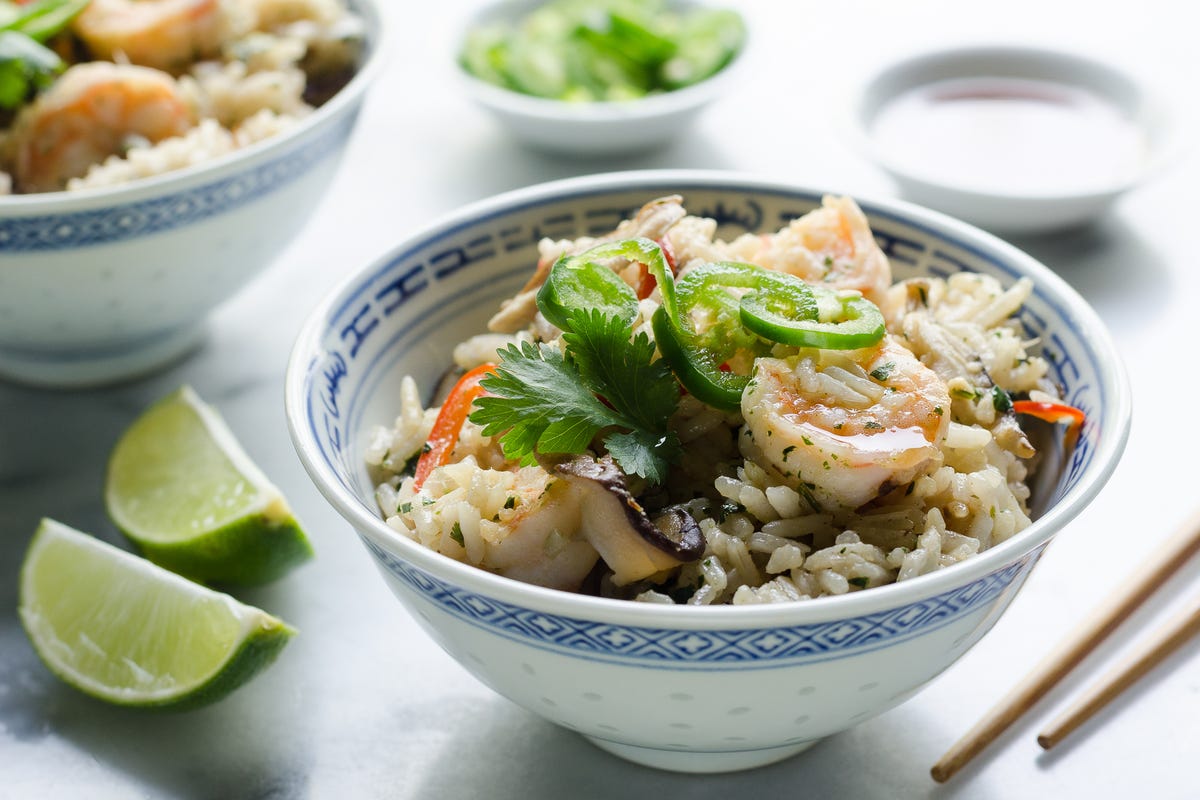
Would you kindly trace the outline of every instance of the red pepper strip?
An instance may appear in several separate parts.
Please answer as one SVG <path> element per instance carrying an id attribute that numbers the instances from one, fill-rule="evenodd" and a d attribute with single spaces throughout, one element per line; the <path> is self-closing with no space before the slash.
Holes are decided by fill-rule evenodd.
<path id="1" fill-rule="evenodd" d="M 641 275 L 636 292 L 637 300 L 643 300 L 649 297 L 657 286 L 657 281 L 647 265 L 641 263 Z"/>
<path id="2" fill-rule="evenodd" d="M 474 401 L 486 392 L 480 384 L 482 379 L 496 370 L 496 364 L 485 363 L 465 373 L 451 390 L 440 410 L 431 431 L 429 439 L 415 469 L 413 489 L 417 492 L 434 469 L 447 463 L 459 438 L 461 429 L 471 410 Z"/>
<path id="3" fill-rule="evenodd" d="M 636 292 L 638 299 L 643 300 L 649 297 L 657 286 L 657 281 L 649 266 L 643 263 L 641 267 L 641 277 Z M 678 266 L 672 246 L 666 236 L 655 241 L 661 249 L 668 268 L 673 275 L 678 273 Z"/>
<path id="4" fill-rule="evenodd" d="M 1025 400 L 1018 400 L 1012 402 L 1012 410 L 1016 413 L 1034 416 L 1051 423 L 1067 423 L 1072 430 L 1078 429 L 1084 424 L 1086 417 L 1082 410 L 1062 403 Z"/>
<path id="5" fill-rule="evenodd" d="M 678 275 L 679 269 L 673 247 L 668 239 L 664 236 L 656 241 L 662 250 L 666 263 L 673 275 Z"/>

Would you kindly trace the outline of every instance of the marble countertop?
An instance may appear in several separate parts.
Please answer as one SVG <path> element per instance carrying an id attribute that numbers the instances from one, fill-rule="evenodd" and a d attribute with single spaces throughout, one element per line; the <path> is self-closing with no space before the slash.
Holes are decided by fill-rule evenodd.
<path id="1" fill-rule="evenodd" d="M 1040 725 L 1147 630 L 1200 590 L 1200 565 L 1191 565 L 1108 644 L 961 775 L 942 787 L 929 780 L 928 767 L 973 723 L 1194 511 L 1198 503 L 1193 459 L 1200 443 L 1192 402 L 1200 393 L 1200 373 L 1193 360 L 1200 282 L 1196 253 L 1195 187 L 1200 185 L 1200 159 L 1193 153 L 1123 200 L 1108 218 L 1084 230 L 1012 241 L 1055 269 L 1090 301 L 1113 330 L 1131 375 L 1135 399 L 1133 431 L 1124 459 L 1103 494 L 1059 536 L 995 630 L 911 701 L 782 763 L 750 772 L 698 777 L 654 771 L 623 762 L 491 693 L 442 652 L 394 601 L 350 529 L 311 486 L 292 449 L 283 417 L 283 376 L 291 343 L 306 315 L 330 287 L 409 231 L 465 203 L 523 185 L 589 172 L 656 167 L 733 169 L 864 195 L 894 195 L 895 186 L 845 144 L 839 106 L 859 69 L 884 56 L 926 44 L 999 40 L 1067 45 L 1130 65 L 1175 90 L 1200 74 L 1200 54 L 1181 3 L 1149 0 L 1136 4 L 914 2 L 783 3 L 754 0 L 741 4 L 753 27 L 755 46 L 741 84 L 673 145 L 651 154 L 586 162 L 539 155 L 517 147 L 457 90 L 448 60 L 465 8 L 397 7 L 396 50 L 386 74 L 371 94 L 336 181 L 314 220 L 267 273 L 215 314 L 206 343 L 187 359 L 152 377 L 105 389 L 56 393 L 0 383 L 0 797 L 364 798 L 835 797 L 869 798 L 1196 797 L 1195 766 L 1200 729 L 1200 642 L 1191 643 L 1056 751 L 1043 754 L 1033 739 Z M 288 496 L 312 538 L 318 557 L 279 582 L 240 596 L 285 618 L 302 632 L 270 670 L 218 705 L 185 714 L 139 714 L 94 702 L 55 680 L 33 654 L 16 615 L 18 566 L 40 516 L 51 516 L 115 542 L 122 541 L 104 515 L 101 491 L 105 459 L 121 431 L 147 405 L 185 382 L 218 407 L 249 453 Z"/>

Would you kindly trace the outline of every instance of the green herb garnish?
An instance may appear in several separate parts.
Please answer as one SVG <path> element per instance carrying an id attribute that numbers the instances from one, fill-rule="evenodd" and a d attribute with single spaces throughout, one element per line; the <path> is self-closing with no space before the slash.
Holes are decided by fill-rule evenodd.
<path id="1" fill-rule="evenodd" d="M 671 8 L 662 0 L 549 0 L 508 21 L 478 25 L 469 32 L 458 57 L 464 70 L 490 83 L 524 94 L 572 102 L 625 101 L 689 86 L 721 70 L 738 54 L 745 41 L 745 26 L 737 11 L 686 5 Z"/>
<path id="2" fill-rule="evenodd" d="M 654 359 L 655 346 L 644 333 L 631 338 L 629 324 L 597 310 L 576 310 L 569 313 L 569 331 L 564 333 L 565 354 L 549 344 L 520 343 L 500 351 L 501 360 L 495 373 L 482 381 L 489 395 L 478 399 L 470 420 L 482 427 L 484 436 L 499 436 L 504 456 L 532 464 L 537 453 L 582 453 L 599 434 L 604 446 L 627 474 L 640 475 L 656 485 L 664 480 L 669 466 L 681 454 L 678 438 L 666 426 L 678 403 L 679 388 L 667 364 Z"/>
<path id="3" fill-rule="evenodd" d="M 43 43 L 66 28 L 91 0 L 36 0 L 30 3 L 18 4 L 9 0 L 0 0 L 0 108 L 15 109 L 27 100 L 31 93 L 48 86 L 66 66 L 61 58 Z"/>
<path id="4" fill-rule="evenodd" d="M 994 386 L 992 390 L 992 400 L 995 410 L 999 413 L 1005 413 L 1013 409 L 1011 397 L 1008 392 L 999 386 Z"/>
<path id="5" fill-rule="evenodd" d="M 886 381 L 890 376 L 896 365 L 894 361 L 890 361 L 876 368 L 869 373 L 871 377 L 881 382 Z"/>
<path id="6" fill-rule="evenodd" d="M 718 523 L 722 523 L 731 515 L 745 511 L 745 507 L 733 500 L 724 500 L 717 510 L 717 519 Z"/>

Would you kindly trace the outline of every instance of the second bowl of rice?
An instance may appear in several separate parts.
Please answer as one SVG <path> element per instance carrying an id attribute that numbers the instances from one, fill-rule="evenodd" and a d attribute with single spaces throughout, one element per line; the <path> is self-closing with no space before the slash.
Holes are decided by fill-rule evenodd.
<path id="1" fill-rule="evenodd" d="M 526 189 L 472 206 L 426 228 L 343 284 L 311 317 L 295 346 L 287 381 L 287 413 L 295 446 L 318 489 L 353 526 L 395 594 L 449 654 L 502 695 L 626 759 L 666 769 L 702 772 L 749 768 L 780 759 L 901 702 L 965 653 L 1003 614 L 1047 543 L 1099 492 L 1123 451 L 1131 412 L 1128 386 L 1110 337 L 1085 301 L 1043 265 L 988 234 L 933 212 L 894 201 L 855 199 L 766 180 L 701 172 L 646 172 L 581 178 Z M 595 252 L 633 287 L 643 286 L 642 261 L 613 259 L 611 248 L 639 237 L 668 251 L 684 297 L 689 275 L 712 263 L 749 262 L 814 282 L 819 295 L 871 301 L 887 320 L 886 338 L 844 353 L 773 345 L 762 350 L 739 407 L 723 406 L 686 374 L 667 431 L 682 451 L 657 484 L 640 475 L 626 448 L 593 441 L 583 455 L 518 460 L 468 419 L 443 455 L 445 410 L 458 401 L 433 387 L 491 365 L 523 376 L 521 359 L 568 366 L 585 358 L 553 323 L 541 287 L 564 257 Z M 856 405 L 875 416 L 845 411 L 811 472 L 796 462 L 816 427 L 805 417 L 795 445 L 782 440 L 800 416 Z M 693 530 L 689 546 L 612 544 L 639 514 L 660 528 L 671 514 Z M 929 442 L 848 470 L 836 463 L 878 428 L 905 442 L 919 429 Z M 629 310 L 633 340 L 667 336 L 657 323 L 666 273 Z M 1017 426 L 1013 408 L 1085 421 L 1071 426 Z M 814 410 L 793 405 L 764 427 L 754 416 L 805 393 L 823 397 Z M 485 377 L 482 384 L 492 398 L 522 390 Z M 719 371 L 741 369 L 733 357 Z"/>
<path id="2" fill-rule="evenodd" d="M 114 4 L 94 0 L 62 35 L 63 49 L 88 53 L 17 109 L 0 140 L 0 377 L 40 385 L 68 387 L 107 383 L 146 373 L 180 356 L 199 343 L 208 314 L 266 268 L 302 228 L 332 180 L 366 92 L 382 68 L 387 38 L 386 20 L 374 0 L 232 0 L 226 3 L 156 4 L 125 24 L 136 30 L 138 19 L 151 26 L 144 34 L 134 30 L 117 44 L 108 14 Z M 136 42 L 155 39 L 154 14 L 188 13 L 195 17 L 183 38 L 139 51 Z M 184 61 L 166 60 L 179 44 Z M 203 16 L 225 15 L 205 28 Z"/>

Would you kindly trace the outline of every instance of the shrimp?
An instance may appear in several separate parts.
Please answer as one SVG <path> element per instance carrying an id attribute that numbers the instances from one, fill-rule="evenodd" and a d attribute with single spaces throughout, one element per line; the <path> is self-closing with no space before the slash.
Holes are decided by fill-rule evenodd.
<path id="1" fill-rule="evenodd" d="M 73 22 L 73 30 L 97 59 L 124 60 L 130 63 L 175 72 L 181 71 L 198 59 L 217 55 L 225 44 L 251 31 L 255 22 L 253 11 L 244 4 L 225 0 L 92 0 Z"/>
<path id="2" fill-rule="evenodd" d="M 514 517 L 508 521 L 498 534 L 490 537 L 480 566 L 516 580 L 575 592 L 599 559 L 599 553 L 580 533 L 580 509 L 571 486 L 564 480 L 551 480 L 549 475 L 538 468 L 525 468 L 527 472 L 541 473 L 535 478 L 526 478 L 522 483 L 544 487 L 533 499 L 523 497 Z"/>
<path id="3" fill-rule="evenodd" d="M 192 113 L 175 80 L 165 73 L 143 67 L 94 62 L 71 66 L 55 83 L 17 116 L 8 146 L 17 188 L 23 192 L 61 191 L 70 179 L 84 175 L 90 167 L 123 152 L 130 144 L 145 140 L 152 142 L 183 134 L 193 125 Z"/>
<path id="4" fill-rule="evenodd" d="M 613 584 L 623 586 L 700 558 L 704 548 L 704 538 L 695 520 L 679 507 L 662 510 L 652 519 L 629 491 L 625 476 L 609 455 L 598 459 L 584 455 L 546 462 L 551 472 L 536 466 L 519 470 L 513 515 L 481 537 L 488 543 L 480 565 L 509 577 L 556 588 L 576 590 L 600 558 L 611 571 Z"/>
<path id="5" fill-rule="evenodd" d="M 730 248 L 736 256 L 767 268 L 789 273 L 809 282 L 824 284 L 832 288 L 857 290 L 873 302 L 880 303 L 892 281 L 890 264 L 871 233 L 867 218 L 851 198 L 826 196 L 822 202 L 822 207 L 793 220 L 788 226 L 777 233 L 760 236 L 746 235 L 731 243 Z"/>
<path id="6" fill-rule="evenodd" d="M 790 359 L 762 358 L 756 362 L 754 376 L 742 398 L 742 411 L 745 422 L 739 441 L 744 457 L 778 471 L 786 484 L 810 493 L 812 501 L 823 508 L 857 508 L 893 486 L 903 485 L 941 462 L 941 448 L 950 427 L 950 398 L 944 382 L 907 349 L 889 336 L 878 346 L 856 351 L 807 351 Z"/>

